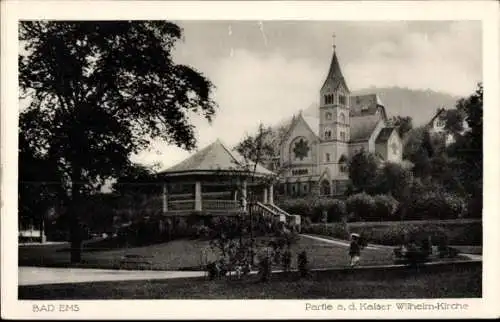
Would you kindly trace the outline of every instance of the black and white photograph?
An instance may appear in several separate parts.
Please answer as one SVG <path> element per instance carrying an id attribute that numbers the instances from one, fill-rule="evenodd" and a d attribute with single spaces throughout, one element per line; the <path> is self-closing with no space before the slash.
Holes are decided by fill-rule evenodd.
<path id="1" fill-rule="evenodd" d="M 87 317 L 84 300 L 97 301 L 104 310 L 109 303 L 125 304 L 125 300 L 186 300 L 179 302 L 160 302 L 165 315 L 173 305 L 185 305 L 184 318 L 197 309 L 188 300 L 302 300 L 294 305 L 301 318 L 376 317 L 403 314 L 471 316 L 482 307 L 487 288 L 483 258 L 495 261 L 486 233 L 499 222 L 485 219 L 496 215 L 497 161 L 486 160 L 486 153 L 498 153 L 498 135 L 490 142 L 483 133 L 483 86 L 487 100 L 486 116 L 498 108 L 498 75 L 488 78 L 490 62 L 485 60 L 490 42 L 498 56 L 498 19 L 495 39 L 487 41 L 484 21 L 477 19 L 373 19 L 360 5 L 363 19 L 342 19 L 337 12 L 331 19 L 260 19 L 256 16 L 211 18 L 200 3 L 201 18 L 170 13 L 166 5 L 160 15 L 103 19 L 77 16 L 16 19 L 17 42 L 9 38 L 16 75 L 17 96 L 10 92 L 12 106 L 1 105 L 16 117 L 2 123 L 2 133 L 8 125 L 13 148 L 5 151 L 2 137 L 2 160 L 6 153 L 15 154 L 8 166 L 2 161 L 2 237 L 8 215 L 11 238 L 2 240 L 2 266 L 15 266 L 15 301 L 29 304 L 24 313 L 37 317 Z M 272 317 L 291 317 L 282 309 Z M 231 316 L 212 310 L 213 318 Z M 489 315 L 498 316 L 498 310 L 489 306 Z M 492 249 L 499 246 L 492 236 Z"/>

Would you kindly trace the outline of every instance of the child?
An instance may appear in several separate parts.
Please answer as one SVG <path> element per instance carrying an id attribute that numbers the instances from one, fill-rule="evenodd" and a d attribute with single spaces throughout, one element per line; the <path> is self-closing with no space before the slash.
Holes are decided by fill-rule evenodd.
<path id="1" fill-rule="evenodd" d="M 360 255 L 359 234 L 351 234 L 351 241 L 349 249 L 349 255 L 351 259 L 350 264 L 351 268 L 359 264 L 360 256 Z"/>

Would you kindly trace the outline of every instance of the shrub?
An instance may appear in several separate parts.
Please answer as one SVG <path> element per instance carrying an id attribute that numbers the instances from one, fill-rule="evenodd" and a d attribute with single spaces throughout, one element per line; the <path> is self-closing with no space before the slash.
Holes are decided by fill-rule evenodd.
<path id="1" fill-rule="evenodd" d="M 375 204 L 373 198 L 369 195 L 365 193 L 360 193 L 351 196 L 347 199 L 346 204 L 346 209 L 350 216 L 349 216 L 351 221 L 356 221 L 362 219 L 369 218 L 369 214 L 373 213 L 375 208 Z"/>
<path id="2" fill-rule="evenodd" d="M 384 221 L 385 220 L 395 220 L 394 215 L 398 206 L 397 200 L 391 196 L 387 195 L 377 195 L 373 197 L 374 203 L 374 210 L 372 220 Z"/>
<path id="3" fill-rule="evenodd" d="M 327 222 L 336 222 L 340 221 L 347 216 L 346 206 L 344 201 L 339 199 L 327 198 L 322 198 L 315 201 L 312 213 L 312 217 L 313 221 L 317 222 L 321 222 L 323 219 L 323 212 L 327 212 Z"/>
<path id="4" fill-rule="evenodd" d="M 312 200 L 309 200 L 305 198 L 297 198 L 295 199 L 288 199 L 284 200 L 279 203 L 279 207 L 288 212 L 288 213 L 295 214 L 302 216 L 311 216 L 312 208 L 313 205 Z"/>
<path id="5" fill-rule="evenodd" d="M 454 194 L 440 191 L 429 191 L 420 195 L 416 195 L 410 202 L 408 206 L 407 219 L 453 219 L 461 217 L 465 207 L 464 199 Z"/>

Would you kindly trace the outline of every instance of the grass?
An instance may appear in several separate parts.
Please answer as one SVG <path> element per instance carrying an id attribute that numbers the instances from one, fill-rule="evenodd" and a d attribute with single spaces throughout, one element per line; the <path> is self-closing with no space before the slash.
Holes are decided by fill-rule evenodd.
<path id="1" fill-rule="evenodd" d="M 45 285 L 41 286 L 22 286 L 18 288 L 19 299 L 67 300 L 102 299 L 385 299 L 450 298 L 468 298 L 481 297 L 482 291 L 481 277 L 482 267 L 481 263 L 462 265 L 448 265 L 438 268 L 417 270 L 409 268 L 400 268 L 396 270 L 353 270 L 316 272 L 306 279 L 299 279 L 294 275 L 273 275 L 268 283 L 258 282 L 254 276 L 244 280 L 222 280 L 210 281 L 203 279 L 187 279 L 111 282 Z"/>
<path id="2" fill-rule="evenodd" d="M 122 268 L 135 269 L 173 270 L 200 269 L 202 261 L 202 250 L 205 250 L 209 259 L 215 258 L 215 253 L 210 249 L 208 241 L 198 240 L 176 240 L 170 242 L 140 247 L 126 248 L 96 251 L 90 243 L 86 244 L 82 256 L 82 263 L 75 265 L 69 263 L 70 254 L 67 250 L 68 245 L 26 246 L 19 247 L 19 266 L 72 267 L 80 267 L 110 269 Z M 348 251 L 346 247 L 330 244 L 304 237 L 300 237 L 297 243 L 292 246 L 292 267 L 296 267 L 297 254 L 303 250 L 307 251 L 310 266 L 314 268 L 345 267 L 349 263 Z M 362 265 L 379 265 L 392 263 L 392 250 L 364 250 L 362 254 Z M 126 267 L 120 265 L 121 258 L 128 254 L 147 256 L 153 256 L 152 265 L 131 264 Z"/>

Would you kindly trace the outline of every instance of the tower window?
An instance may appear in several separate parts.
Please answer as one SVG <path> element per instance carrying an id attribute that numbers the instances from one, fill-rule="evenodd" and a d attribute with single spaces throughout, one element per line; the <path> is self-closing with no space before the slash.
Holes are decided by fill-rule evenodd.
<path id="1" fill-rule="evenodd" d="M 325 139 L 330 139 L 331 137 L 331 132 L 330 130 L 326 130 L 324 135 L 325 137 Z"/>
<path id="2" fill-rule="evenodd" d="M 341 112 L 339 119 L 340 119 L 340 123 L 345 124 L 346 122 L 345 115 L 342 113 Z"/>
<path id="3" fill-rule="evenodd" d="M 340 95 L 339 98 L 339 104 L 344 105 L 346 104 L 346 96 L 342 95 Z"/>
<path id="4" fill-rule="evenodd" d="M 341 141 L 345 141 L 346 139 L 346 137 L 345 132 L 341 131 L 340 133 L 340 137 Z"/>
<path id="5" fill-rule="evenodd" d="M 331 120 L 332 118 L 332 114 L 330 112 L 326 112 L 328 113 L 325 113 L 325 119 L 327 120 Z"/>
<path id="6" fill-rule="evenodd" d="M 330 153 L 326 153 L 325 156 L 325 158 L 326 162 L 330 162 Z"/>

